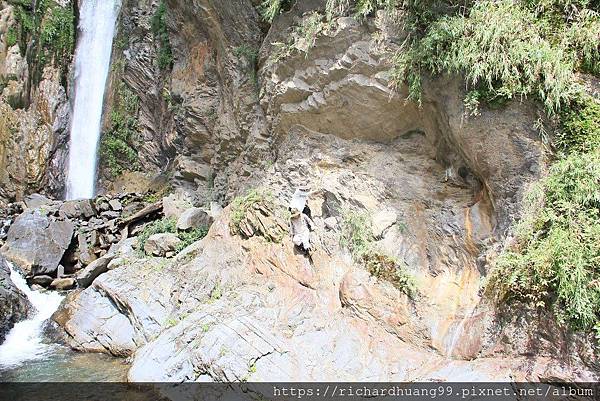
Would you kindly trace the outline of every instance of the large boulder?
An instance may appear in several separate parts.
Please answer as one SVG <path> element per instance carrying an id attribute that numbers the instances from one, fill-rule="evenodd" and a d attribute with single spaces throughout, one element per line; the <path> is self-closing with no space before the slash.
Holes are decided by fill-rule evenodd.
<path id="1" fill-rule="evenodd" d="M 96 214 L 91 200 L 85 200 L 77 200 L 67 201 L 63 203 L 60 207 L 59 213 L 64 216 L 68 218 L 83 218 L 88 219 Z"/>
<path id="2" fill-rule="evenodd" d="M 192 205 L 191 199 L 184 195 L 179 193 L 173 193 L 163 198 L 163 212 L 166 218 L 173 218 L 178 219 L 184 211 L 188 210 Z"/>
<path id="3" fill-rule="evenodd" d="M 69 220 L 56 221 L 45 215 L 41 209 L 34 209 L 21 214 L 10 227 L 5 245 L 0 249 L 0 253 L 8 259 L 19 265 L 26 273 L 34 275 L 45 274 L 51 274 L 55 272 L 66 250 L 70 245 L 74 231 L 74 224 Z"/>
<path id="4" fill-rule="evenodd" d="M 0 343 L 2 343 L 9 330 L 19 321 L 26 317 L 30 304 L 25 295 L 15 286 L 10 277 L 10 269 L 5 259 L 0 257 Z"/>
<path id="5" fill-rule="evenodd" d="M 191 208 L 183 212 L 179 218 L 177 222 L 177 229 L 184 231 L 201 228 L 207 228 L 213 223 L 213 218 L 207 212 L 202 209 L 198 208 Z"/>
<path id="6" fill-rule="evenodd" d="M 85 269 L 78 273 L 77 278 L 77 283 L 80 288 L 87 288 L 99 275 L 108 271 L 108 265 L 113 259 L 115 255 L 110 253 L 94 261 L 85 268 Z"/>
<path id="7" fill-rule="evenodd" d="M 181 241 L 175 234 L 167 233 L 161 233 L 150 236 L 144 245 L 144 250 L 147 254 L 155 256 L 164 256 L 171 252 L 175 252 L 177 248 Z"/>

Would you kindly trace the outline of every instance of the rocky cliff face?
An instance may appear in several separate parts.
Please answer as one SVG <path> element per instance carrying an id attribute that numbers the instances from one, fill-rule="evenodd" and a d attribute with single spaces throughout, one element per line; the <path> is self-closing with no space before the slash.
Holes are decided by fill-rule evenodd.
<path id="1" fill-rule="evenodd" d="M 103 140 L 119 139 L 136 152 L 130 163 L 111 165 L 107 153 L 101 154 L 101 183 L 105 191 L 148 189 L 158 182 L 176 193 L 162 200 L 163 215 L 177 217 L 189 206 L 225 205 L 251 187 L 272 195 L 249 206 L 233 202 L 214 223 L 206 238 L 179 252 L 158 252 L 163 257 L 143 257 L 131 249 L 141 228 L 121 233 L 125 240 L 110 251 L 110 262 L 71 295 L 56 319 L 64 327 L 69 343 L 77 349 L 132 357 L 129 379 L 142 381 L 217 380 L 518 380 L 563 379 L 594 380 L 599 374 L 590 340 L 553 325 L 545 314 L 532 311 L 498 313 L 482 296 L 482 286 L 497 248 L 518 213 L 523 193 L 545 168 L 543 145 L 533 127 L 539 112 L 532 103 L 514 101 L 501 110 L 484 109 L 479 116 L 467 115 L 461 78 L 450 76 L 426 79 L 421 106 L 406 101 L 408 87 L 391 88 L 389 57 L 407 33 L 395 30 L 384 13 L 361 22 L 345 17 L 323 22 L 323 1 L 299 1 L 267 30 L 262 27 L 252 1 L 172 0 L 165 1 L 129 0 L 124 3 L 116 41 Z M 312 190 L 308 203 L 315 226 L 313 237 L 316 249 L 309 258 L 294 248 L 287 231 L 286 208 L 296 188 L 307 186 Z M 343 240 L 353 216 L 360 216 L 361 239 L 375 259 L 357 257 Z M 110 110 L 127 111 L 136 135 L 123 135 Z M 110 215 L 117 227 L 122 216 Z M 122 107 L 126 98 L 136 107 Z"/>
<path id="2" fill-rule="evenodd" d="M 385 14 L 361 23 L 352 18 L 339 18 L 303 36 L 315 12 L 323 12 L 323 1 L 298 2 L 262 36 L 251 2 L 169 1 L 167 22 L 173 57 L 171 70 L 160 70 L 156 60 L 157 42 L 148 29 L 148 15 L 157 15 L 157 3 L 130 2 L 122 20 L 133 27 L 125 57 L 124 77 L 141 100 L 140 118 L 146 143 L 138 152 L 142 164 L 173 173 L 172 185 L 186 191 L 192 203 L 205 204 L 215 200 L 225 203 L 246 188 L 260 188 L 274 195 L 274 208 L 257 208 L 254 215 L 244 217 L 241 233 L 230 228 L 240 212 L 232 206 L 212 227 L 207 237 L 173 258 L 121 257 L 86 290 L 74 294 L 58 319 L 77 349 L 133 356 L 130 380 L 347 380 L 492 380 L 562 378 L 592 379 L 598 375 L 590 342 L 551 325 L 548 317 L 527 311 L 508 321 L 481 297 L 482 287 L 495 248 L 516 216 L 524 190 L 544 170 L 543 146 L 533 128 L 538 115 L 534 104 L 513 102 L 501 110 L 483 110 L 479 116 L 468 116 L 463 103 L 463 83 L 455 76 L 426 80 L 421 107 L 406 101 L 407 88 L 390 89 L 389 55 L 404 33 L 392 30 Z M 416 280 L 416 292 L 390 284 L 339 244 L 349 213 L 368 216 L 368 243 L 385 260 L 393 260 Z M 280 218 L 295 188 L 305 186 L 313 190 L 308 202 L 315 226 L 316 251 L 309 258 L 295 251 L 286 232 L 279 243 Z M 147 81 L 159 83 L 148 92 Z"/>
<path id="3" fill-rule="evenodd" d="M 26 7 L 2 1 L 0 7 L 0 86 L 2 90 L 0 100 L 0 200 L 9 201 L 22 200 L 25 195 L 36 192 L 41 192 L 60 197 L 64 188 L 65 161 L 68 150 L 68 130 L 70 118 L 70 109 L 67 97 L 68 90 L 64 82 L 64 71 L 69 69 L 68 65 L 60 65 L 54 55 L 45 55 L 43 59 L 32 56 L 34 46 L 28 45 L 27 38 L 17 18 L 17 7 Z M 47 16 L 42 13 L 37 16 L 38 22 L 32 22 L 38 28 Z M 71 2 L 55 3 L 61 9 L 70 10 Z M 36 55 L 42 54 L 43 50 L 38 49 Z"/>

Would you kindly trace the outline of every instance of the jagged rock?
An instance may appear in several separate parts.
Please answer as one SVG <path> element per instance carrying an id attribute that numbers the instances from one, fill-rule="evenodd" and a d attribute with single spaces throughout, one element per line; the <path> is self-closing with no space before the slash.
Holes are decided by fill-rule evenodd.
<path id="1" fill-rule="evenodd" d="M 110 248 L 108 253 L 110 254 L 122 256 L 130 256 L 135 255 L 138 241 L 138 237 L 134 237 L 125 239 L 113 244 Z"/>
<path id="2" fill-rule="evenodd" d="M 121 203 L 118 199 L 113 199 L 109 201 L 110 208 L 114 211 L 120 211 L 124 208 L 123 207 Z"/>
<path id="3" fill-rule="evenodd" d="M 325 227 L 330 230 L 332 230 L 336 229 L 337 225 L 337 218 L 332 216 L 325 219 L 324 220 Z"/>
<path id="4" fill-rule="evenodd" d="M 97 237 L 95 239 L 96 241 L 91 241 L 91 244 L 87 242 L 86 236 L 83 232 L 79 232 L 77 236 L 78 240 L 78 251 L 77 260 L 84 266 L 88 265 L 97 259 L 93 252 L 93 247 L 97 241 Z"/>
<path id="5" fill-rule="evenodd" d="M 163 212 L 166 218 L 173 218 L 178 219 L 184 211 L 188 210 L 192 206 L 191 199 L 179 193 L 175 193 L 170 195 L 163 198 Z"/>
<path id="6" fill-rule="evenodd" d="M 77 283 L 79 288 L 85 288 L 89 287 L 92 283 L 99 275 L 104 273 L 108 271 L 108 265 L 113 259 L 115 255 L 110 253 L 97 259 L 87 266 L 85 269 L 78 273 L 77 278 Z"/>
<path id="7" fill-rule="evenodd" d="M 51 206 L 55 206 L 59 203 L 52 200 L 43 195 L 39 194 L 32 194 L 24 198 L 25 205 L 29 209 L 38 209 L 44 207 Z"/>
<path id="8" fill-rule="evenodd" d="M 88 219 L 96 214 L 92 204 L 91 200 L 74 200 L 72 201 L 67 201 L 62 204 L 59 210 L 60 214 L 67 218 L 75 219 L 77 218 Z"/>
<path id="9" fill-rule="evenodd" d="M 6 100 L 0 100 L 0 144 L 0 151 L 4 156 L 0 162 L 0 199 L 20 200 L 30 193 L 42 191 L 58 195 L 65 184 L 61 179 L 64 174 L 65 143 L 68 139 L 68 103 L 64 87 L 60 84 L 61 76 L 58 68 L 48 65 L 44 69 L 40 68 L 41 79 L 36 87 L 31 88 L 20 83 L 27 83 L 28 73 L 15 77 L 19 81 L 8 85 L 8 101 L 17 108 L 13 108 Z M 4 54 L 0 54 L 0 74 L 10 61 L 3 58 Z M 30 95 L 24 90 L 22 96 L 18 95 L 21 87 L 30 88 Z M 24 70 L 28 72 L 28 62 L 21 57 Z M 18 46 L 13 46 L 10 54 L 19 54 Z M 29 97 L 31 104 L 25 102 Z"/>
<path id="10" fill-rule="evenodd" d="M 209 214 L 213 221 L 217 219 L 223 212 L 223 207 L 219 204 L 216 202 L 211 202 L 210 205 L 210 210 Z"/>
<path id="11" fill-rule="evenodd" d="M 274 242 L 280 242 L 285 236 L 288 230 L 285 222 L 272 211 L 272 206 L 265 203 L 258 203 L 250 206 L 236 228 L 233 224 L 231 228 L 232 233 L 238 231 L 243 237 L 248 238 L 259 236 Z"/>
<path id="12" fill-rule="evenodd" d="M 109 211 L 105 211 L 101 212 L 101 216 L 106 219 L 109 220 L 118 218 L 120 215 L 121 214 L 117 211 L 107 210 Z"/>
<path id="13" fill-rule="evenodd" d="M 144 245 L 144 250 L 147 254 L 157 256 L 165 256 L 167 252 L 175 251 L 177 247 L 181 242 L 177 235 L 169 233 L 160 233 L 152 235 L 148 238 Z"/>
<path id="14" fill-rule="evenodd" d="M 5 257 L 22 267 L 29 274 L 36 275 L 54 273 L 72 239 L 75 225 L 69 220 L 55 221 L 44 215 L 38 209 L 22 213 L 11 226 L 7 235 L 6 243 L 0 250 Z"/>
<path id="15" fill-rule="evenodd" d="M 76 282 L 77 281 L 73 278 L 58 278 L 54 280 L 51 282 L 50 287 L 55 289 L 58 290 L 67 290 L 71 289 L 75 286 Z"/>
<path id="16" fill-rule="evenodd" d="M 43 287 L 48 287 L 52 283 L 54 279 L 51 277 L 47 275 L 38 275 L 40 276 L 35 276 L 31 279 L 31 283 L 39 285 Z"/>
<path id="17" fill-rule="evenodd" d="M 10 269 L 5 259 L 0 256 L 0 345 L 4 340 L 5 336 L 16 323 L 26 318 L 28 310 L 31 306 L 25 295 L 15 286 L 10 277 Z"/>
<path id="18" fill-rule="evenodd" d="M 104 197 L 98 197 L 95 201 L 95 208 L 99 211 L 101 212 L 105 212 L 110 210 L 110 205 L 106 198 Z"/>
<path id="19" fill-rule="evenodd" d="M 182 179 L 186 181 L 196 182 L 199 181 L 208 181 L 212 175 L 212 168 L 207 164 L 196 161 L 191 158 L 180 156 L 175 162 L 175 168 L 177 169 L 176 178 Z"/>
<path id="20" fill-rule="evenodd" d="M 200 227 L 209 228 L 213 221 L 213 218 L 205 211 L 199 208 L 190 208 L 183 212 L 179 218 L 177 222 L 177 229 L 185 231 L 192 229 L 202 228 Z"/>

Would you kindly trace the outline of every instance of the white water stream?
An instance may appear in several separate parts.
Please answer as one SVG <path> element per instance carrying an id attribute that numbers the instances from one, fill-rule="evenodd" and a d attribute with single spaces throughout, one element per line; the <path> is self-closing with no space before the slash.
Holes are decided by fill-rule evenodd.
<path id="1" fill-rule="evenodd" d="M 30 318 L 16 324 L 7 335 L 4 342 L 0 346 L 0 368 L 10 368 L 18 366 L 28 361 L 42 359 L 52 352 L 57 346 L 53 344 L 47 344 L 43 342 L 43 324 L 58 308 L 64 297 L 56 292 L 44 292 L 34 291 L 30 289 L 22 275 L 9 263 L 11 273 L 10 278 L 18 289 L 24 293 L 35 310 L 29 313 Z"/>
<path id="2" fill-rule="evenodd" d="M 111 55 L 116 23 L 122 0 L 83 0 L 80 7 L 79 38 L 75 55 L 75 97 L 70 137 L 70 147 L 68 167 L 67 199 L 76 199 L 93 198 L 95 189 L 97 154 L 101 127 L 105 88 L 110 66 Z"/>

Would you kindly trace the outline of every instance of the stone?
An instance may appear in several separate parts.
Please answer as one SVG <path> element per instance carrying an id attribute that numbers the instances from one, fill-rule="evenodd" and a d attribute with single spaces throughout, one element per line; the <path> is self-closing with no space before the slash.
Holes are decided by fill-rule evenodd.
<path id="1" fill-rule="evenodd" d="M 113 199 L 109 201 L 110 208 L 114 211 L 120 211 L 124 208 L 123 207 L 121 203 L 118 199 Z"/>
<path id="2" fill-rule="evenodd" d="M 201 227 L 208 228 L 212 224 L 213 218 L 205 211 L 199 208 L 190 208 L 183 212 L 179 218 L 177 222 L 177 230 L 187 231 L 193 229 L 203 228 Z"/>
<path id="3" fill-rule="evenodd" d="M 77 278 L 77 283 L 79 288 L 86 288 L 91 285 L 94 280 L 100 275 L 108 271 L 108 267 L 109 263 L 113 260 L 115 254 L 107 254 L 97 259 L 90 264 L 84 269 L 78 273 Z"/>
<path id="4" fill-rule="evenodd" d="M 148 238 L 144 245 L 144 250 L 147 254 L 155 256 L 165 256 L 167 252 L 175 251 L 177 247 L 181 242 L 181 241 L 176 234 L 168 233 L 161 233 L 152 235 Z"/>
<path id="5" fill-rule="evenodd" d="M 53 280 L 51 284 L 50 283 L 50 287 L 55 289 L 58 290 L 67 290 L 71 289 L 75 286 L 76 282 L 77 281 L 73 278 L 69 277 L 70 278 L 62 278 Z"/>
<path id="6" fill-rule="evenodd" d="M 86 266 L 93 262 L 97 258 L 92 251 L 92 245 L 89 244 L 86 238 L 86 234 L 80 231 L 77 236 L 78 238 L 78 256 L 77 258 L 82 265 Z"/>
<path id="7" fill-rule="evenodd" d="M 325 219 L 324 220 L 325 227 L 329 230 L 335 230 L 337 226 L 337 218 L 332 216 Z"/>
<path id="8" fill-rule="evenodd" d="M 397 214 L 392 211 L 388 211 L 384 210 L 379 212 L 374 215 L 373 214 L 372 223 L 373 236 L 376 238 L 381 238 L 386 230 L 397 222 Z"/>
<path id="9" fill-rule="evenodd" d="M 192 158 L 181 155 L 175 160 L 174 164 L 177 171 L 175 177 L 182 180 L 194 182 L 199 181 L 208 181 L 212 173 L 212 168 L 208 164 L 199 162 Z"/>
<path id="10" fill-rule="evenodd" d="M 118 242 L 111 245 L 109 249 L 108 254 L 116 255 L 120 257 L 123 256 L 127 257 L 135 255 L 138 242 L 138 237 L 132 237 L 130 238 L 124 239 Z"/>
<path id="11" fill-rule="evenodd" d="M 101 216 L 106 219 L 115 219 L 119 217 L 120 215 L 120 213 L 116 211 L 108 210 L 109 211 L 105 211 L 101 212 Z"/>
<path id="12" fill-rule="evenodd" d="M 210 205 L 210 210 L 209 214 L 211 218 L 212 216 L 213 221 L 217 219 L 223 212 L 223 208 L 219 203 L 215 202 L 211 202 Z"/>
<path id="13" fill-rule="evenodd" d="M 11 226 L 8 233 L 6 242 L 0 250 L 1 254 L 18 265 L 28 274 L 37 275 L 54 273 L 72 239 L 75 225 L 69 220 L 55 221 L 35 210 L 22 213 Z"/>
<path id="14" fill-rule="evenodd" d="M 39 285 L 43 287 L 47 287 L 52 283 L 54 279 L 51 277 L 47 275 L 41 275 L 39 276 L 35 276 L 31 279 L 31 283 Z"/>
<path id="15" fill-rule="evenodd" d="M 39 194 L 33 194 L 26 197 L 24 201 L 27 208 L 30 209 L 38 209 L 47 206 L 56 205 L 56 202 L 50 199 L 43 195 Z"/>
<path id="16" fill-rule="evenodd" d="M 92 204 L 91 200 L 78 200 L 66 201 L 60 206 L 59 213 L 66 218 L 75 219 L 79 218 L 84 219 L 88 219 L 96 214 Z"/>
<path id="17" fill-rule="evenodd" d="M 186 210 L 193 206 L 190 198 L 182 194 L 178 193 L 175 193 L 163 198 L 163 212 L 166 218 L 173 218 L 178 219 L 181 214 Z"/>
<path id="18" fill-rule="evenodd" d="M 8 263 L 4 258 L 0 257 L 0 344 L 3 342 L 6 335 L 15 324 L 27 317 L 27 314 L 31 306 L 24 293 L 15 286 L 10 277 L 10 269 Z"/>

